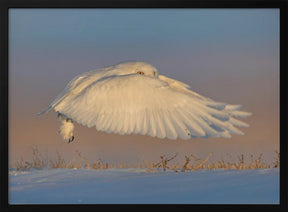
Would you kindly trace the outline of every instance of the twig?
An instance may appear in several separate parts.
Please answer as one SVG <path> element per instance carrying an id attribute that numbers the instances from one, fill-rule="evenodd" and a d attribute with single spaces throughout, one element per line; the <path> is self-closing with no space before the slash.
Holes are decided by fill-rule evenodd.
<path id="1" fill-rule="evenodd" d="M 199 169 L 204 163 L 208 161 L 208 159 L 212 156 L 213 152 L 211 152 L 206 158 L 206 159 L 202 161 L 199 165 L 192 169 L 192 171 L 195 171 Z"/>

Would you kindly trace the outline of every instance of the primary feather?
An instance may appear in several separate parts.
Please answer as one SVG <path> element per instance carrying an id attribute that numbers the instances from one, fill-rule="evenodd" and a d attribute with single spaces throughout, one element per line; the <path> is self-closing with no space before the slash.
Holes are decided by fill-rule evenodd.
<path id="1" fill-rule="evenodd" d="M 58 96 L 41 114 L 53 109 L 58 113 L 70 120 L 89 127 L 96 127 L 97 130 L 122 134 L 141 134 L 161 138 L 178 139 L 176 138 L 187 139 L 194 137 L 230 137 L 232 133 L 239 134 L 243 133 L 234 126 L 245 127 L 249 125 L 235 118 L 236 117 L 248 117 L 251 113 L 239 111 L 241 105 L 230 105 L 225 103 L 213 101 L 212 99 L 202 96 L 190 90 L 190 86 L 182 82 L 158 74 L 157 69 L 148 63 L 138 62 L 126 62 L 100 70 L 92 71 L 79 75 L 70 81 L 65 88 Z M 63 135 L 64 139 L 67 140 L 67 135 Z M 71 126 L 67 128 L 74 130 Z M 70 126 L 72 122 L 67 122 Z"/>

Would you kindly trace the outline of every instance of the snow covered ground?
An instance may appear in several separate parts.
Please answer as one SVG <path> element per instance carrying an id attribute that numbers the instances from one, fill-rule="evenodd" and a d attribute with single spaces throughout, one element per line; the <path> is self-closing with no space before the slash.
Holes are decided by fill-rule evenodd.
<path id="1" fill-rule="evenodd" d="M 153 203 L 162 204 L 239 204 L 279 204 L 279 169 L 237 170 L 199 170 L 195 172 L 160 172 L 150 173 L 143 169 L 136 168 L 132 169 L 121 169 L 96 170 L 80 169 L 76 170 L 70 169 L 51 169 L 27 171 L 21 171 L 9 170 L 9 203 L 12 204 L 117 204 L 155 204 Z"/>

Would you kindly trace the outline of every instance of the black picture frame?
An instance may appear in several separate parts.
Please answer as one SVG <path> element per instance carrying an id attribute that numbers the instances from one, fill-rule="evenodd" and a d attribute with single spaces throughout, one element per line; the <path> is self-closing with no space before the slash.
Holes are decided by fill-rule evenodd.
<path id="1" fill-rule="evenodd" d="M 0 12 L 1 16 L 1 70 L 1 135 L 1 190 L 0 195 L 1 207 L 1 211 L 12 211 L 21 210 L 38 211 L 44 208 L 49 210 L 58 209 L 72 210 L 70 209 L 85 210 L 107 209 L 116 210 L 165 210 L 180 210 L 195 211 L 210 210 L 231 211 L 253 211 L 266 209 L 270 211 L 288 211 L 287 204 L 287 178 L 288 180 L 287 171 L 287 142 L 285 130 L 285 120 L 286 116 L 285 111 L 287 107 L 286 102 L 287 95 L 284 75 L 287 68 L 287 25 L 288 16 L 287 18 L 288 1 L 282 0 L 269 0 L 225 1 L 197 0 L 193 1 L 183 0 L 158 0 L 154 1 L 140 0 L 99 0 L 95 1 L 91 0 L 51 0 L 47 1 L 31 0 L 5 0 L 1 2 L 1 8 Z M 9 140 L 8 133 L 9 119 L 8 115 L 9 109 L 9 92 L 8 87 L 9 83 L 8 58 L 9 54 L 8 37 L 8 22 L 9 24 L 8 12 L 10 8 L 280 8 L 280 14 L 280 70 L 280 150 L 281 154 L 280 181 L 280 205 L 226 205 L 222 204 L 216 205 L 204 205 L 200 204 L 195 205 L 191 204 L 177 205 L 160 205 L 158 204 L 148 205 L 80 205 L 9 205 L 8 200 L 8 146 Z"/>

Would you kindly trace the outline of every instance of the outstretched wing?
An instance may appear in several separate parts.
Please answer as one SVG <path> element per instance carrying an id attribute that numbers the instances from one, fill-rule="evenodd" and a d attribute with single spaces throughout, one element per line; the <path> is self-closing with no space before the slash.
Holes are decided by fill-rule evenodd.
<path id="1" fill-rule="evenodd" d="M 90 127 L 95 127 L 101 131 L 118 133 L 123 134 L 147 134 L 154 137 L 175 139 L 178 137 L 182 139 L 188 139 L 192 137 L 230 137 L 230 133 L 243 134 L 234 126 L 247 126 L 246 124 L 232 117 L 239 108 L 230 106 L 229 111 L 225 103 L 218 103 L 207 98 L 201 98 L 191 91 L 192 93 L 181 91 L 166 80 L 153 78 L 135 74 L 130 75 L 114 76 L 109 76 L 90 84 L 86 87 L 82 91 L 72 95 L 73 91 L 69 91 L 70 94 L 60 101 L 54 108 L 57 111 L 72 119 L 80 124 Z M 250 114 L 242 111 L 238 116 L 247 116 Z"/>
<path id="2" fill-rule="evenodd" d="M 54 108 L 60 103 L 68 99 L 69 99 L 69 96 L 77 95 L 79 93 L 92 83 L 103 77 L 110 74 L 109 70 L 113 69 L 113 66 L 110 67 L 97 70 L 94 70 L 80 74 L 73 78 L 59 94 L 48 106 L 48 107 L 43 110 L 39 113 L 36 115 L 41 115 L 49 111 L 53 108 Z"/>
<path id="3" fill-rule="evenodd" d="M 239 117 L 243 118 L 251 115 L 251 113 L 238 110 L 243 106 L 239 105 L 232 105 L 224 103 L 219 102 L 215 102 L 215 101 L 207 97 L 205 97 L 191 90 L 190 91 L 190 86 L 184 83 L 167 77 L 162 75 L 159 75 L 159 79 L 164 81 L 168 83 L 170 87 L 179 91 L 179 92 L 183 92 L 190 95 L 195 98 L 205 101 L 208 106 L 213 107 L 214 107 L 219 110 L 222 110 L 227 113 L 230 114 L 230 122 L 234 125 L 241 127 L 248 127 L 249 125 L 232 117 L 232 116 Z"/>

